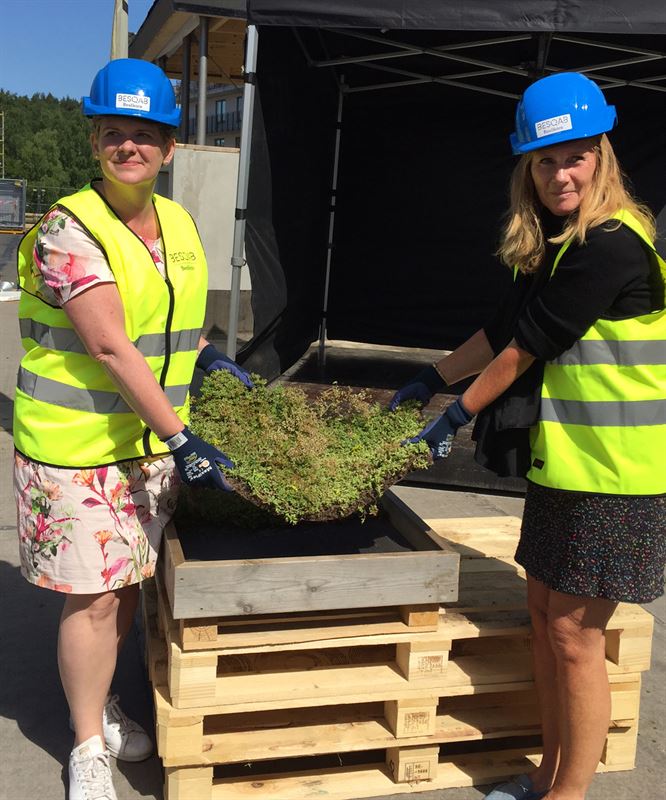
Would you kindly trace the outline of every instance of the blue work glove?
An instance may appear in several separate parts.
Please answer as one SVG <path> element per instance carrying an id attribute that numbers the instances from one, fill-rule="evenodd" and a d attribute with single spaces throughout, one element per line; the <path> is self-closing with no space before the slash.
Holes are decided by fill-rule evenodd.
<path id="1" fill-rule="evenodd" d="M 227 483 L 220 467 L 233 468 L 234 464 L 227 456 L 215 447 L 196 436 L 186 426 L 182 431 L 163 441 L 172 453 L 179 475 L 184 483 L 198 488 L 217 489 L 228 491 L 233 491 L 232 487 Z"/>
<path id="2" fill-rule="evenodd" d="M 446 388 L 447 384 L 432 364 L 419 372 L 410 383 L 404 386 L 397 391 L 389 403 L 389 409 L 395 411 L 399 405 L 407 400 L 415 399 L 420 402 L 423 406 L 427 405 L 434 394 Z"/>
<path id="3" fill-rule="evenodd" d="M 422 431 L 416 436 L 408 440 L 409 444 L 425 440 L 431 451 L 434 460 L 448 457 L 452 448 L 452 443 L 459 428 L 471 422 L 473 416 L 465 408 L 460 397 L 447 408 L 443 415 L 433 421 Z"/>
<path id="4" fill-rule="evenodd" d="M 196 362 L 196 366 L 204 371 L 208 374 L 218 370 L 225 370 L 229 372 L 244 384 L 248 388 L 253 388 L 254 385 L 248 372 L 227 356 L 218 351 L 212 344 L 207 344 L 199 353 Z"/>

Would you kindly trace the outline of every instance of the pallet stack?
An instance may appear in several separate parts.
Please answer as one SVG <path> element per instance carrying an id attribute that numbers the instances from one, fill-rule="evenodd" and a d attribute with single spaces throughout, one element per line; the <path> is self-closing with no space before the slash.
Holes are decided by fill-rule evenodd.
<path id="1" fill-rule="evenodd" d="M 424 606 L 175 620 L 159 575 L 154 594 L 144 593 L 149 673 L 154 687 L 158 752 L 165 765 L 165 800 L 239 800 L 244 797 L 278 800 L 325 796 L 341 800 L 490 783 L 523 771 L 538 754 L 539 721 L 531 675 L 524 575 L 513 560 L 520 520 L 505 516 L 427 521 L 461 555 L 459 600 L 444 608 Z M 638 726 L 641 671 L 649 669 L 653 618 L 637 606 L 621 605 L 610 623 L 607 639 L 607 662 L 612 691 L 612 721 L 599 770 L 622 770 L 634 767 Z"/>

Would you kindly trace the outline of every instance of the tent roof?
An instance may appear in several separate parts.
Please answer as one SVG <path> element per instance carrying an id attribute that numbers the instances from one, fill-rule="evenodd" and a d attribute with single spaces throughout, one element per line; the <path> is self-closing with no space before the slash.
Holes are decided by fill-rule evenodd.
<path id="1" fill-rule="evenodd" d="M 200 16 L 210 17 L 208 81 L 226 83 L 241 76 L 246 20 L 257 25 L 323 29 L 322 49 L 301 43 L 311 67 L 333 66 L 344 72 L 347 91 L 357 91 L 433 82 L 516 99 L 529 81 L 545 73 L 565 69 L 585 72 L 605 89 L 629 86 L 666 93 L 666 7 L 663 0 L 522 0 L 467 0 L 463 3 L 446 0 L 339 0 L 333 4 L 327 0 L 155 0 L 142 26 L 130 44 L 129 55 L 160 63 L 170 77 L 181 78 L 183 66 L 183 40 L 190 33 L 196 41 Z M 191 49 L 191 75 L 196 74 L 197 46 Z M 525 79 L 516 83 L 515 76 Z"/>
<path id="2" fill-rule="evenodd" d="M 407 29 L 500 31 L 617 33 L 622 34 L 666 34 L 666 8 L 662 0 L 530 0 L 427 0 L 412 3 L 407 0 L 338 0 L 334 3 L 321 0 L 248 0 L 248 21 L 260 25 Z"/>

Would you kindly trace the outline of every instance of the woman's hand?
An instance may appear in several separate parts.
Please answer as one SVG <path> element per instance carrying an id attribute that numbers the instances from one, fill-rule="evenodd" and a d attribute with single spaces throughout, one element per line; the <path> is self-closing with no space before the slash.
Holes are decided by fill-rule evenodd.
<path id="1" fill-rule="evenodd" d="M 389 409 L 395 411 L 399 405 L 408 400 L 416 400 L 423 406 L 427 405 L 435 393 L 447 388 L 447 384 L 437 371 L 433 364 L 422 370 L 414 377 L 412 381 L 401 388 L 394 395 L 389 404 Z"/>
<path id="2" fill-rule="evenodd" d="M 204 371 L 209 375 L 213 372 L 219 370 L 225 370 L 229 372 L 242 382 L 246 387 L 252 389 L 254 385 L 248 372 L 230 358 L 219 351 L 211 344 L 207 343 L 200 351 L 197 358 L 196 366 Z"/>
<path id="3" fill-rule="evenodd" d="M 176 467 L 183 483 L 199 488 L 216 489 L 227 491 L 234 491 L 225 479 L 221 468 L 233 469 L 234 464 L 227 456 L 215 447 L 196 436 L 185 426 L 183 430 L 163 441 L 172 453 Z"/>
<path id="4" fill-rule="evenodd" d="M 452 443 L 459 428 L 469 423 L 473 418 L 462 403 L 462 399 L 458 398 L 453 404 L 449 406 L 443 415 L 433 421 L 421 432 L 407 441 L 412 444 L 424 440 L 428 445 L 434 460 L 438 460 L 449 456 L 452 448 Z"/>

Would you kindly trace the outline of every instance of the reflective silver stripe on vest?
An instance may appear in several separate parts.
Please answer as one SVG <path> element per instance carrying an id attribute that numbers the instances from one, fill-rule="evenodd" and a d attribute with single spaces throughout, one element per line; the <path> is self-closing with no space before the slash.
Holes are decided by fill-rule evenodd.
<path id="1" fill-rule="evenodd" d="M 87 351 L 74 329 L 50 326 L 27 318 L 20 320 L 21 338 L 31 338 L 44 348 L 58 351 L 87 354 Z M 177 331 L 172 331 L 170 337 L 170 353 L 185 352 L 198 349 L 199 338 L 201 332 L 200 328 Z M 165 356 L 164 333 L 154 333 L 140 336 L 134 343 L 144 357 L 159 356 Z"/>
<path id="2" fill-rule="evenodd" d="M 74 353 L 87 353 L 83 344 L 74 330 L 69 328 L 54 327 L 29 319 L 20 319 L 20 332 L 22 338 L 31 338 L 41 346 L 47 349 L 63 351 Z"/>
<path id="3" fill-rule="evenodd" d="M 172 331 L 170 335 L 170 353 L 185 352 L 198 349 L 198 345 L 201 332 L 200 328 L 177 331 Z M 161 356 L 165 355 L 164 341 L 164 334 L 146 334 L 139 337 L 134 343 L 137 348 L 145 357 L 154 356 Z"/>
<path id="4" fill-rule="evenodd" d="M 571 365 L 583 365 L 602 364 L 624 366 L 653 365 L 661 365 L 666 364 L 666 346 L 663 341 L 649 340 L 615 341 L 579 340 L 567 351 L 554 360 L 555 364 L 566 366 Z"/>
<path id="5" fill-rule="evenodd" d="M 666 425 L 666 400 L 632 401 L 584 401 L 541 398 L 540 420 L 575 425 L 617 427 Z"/>
<path id="6" fill-rule="evenodd" d="M 67 384 L 37 375 L 21 367 L 18 372 L 17 388 L 32 398 L 51 404 L 85 412 L 103 414 L 134 413 L 119 393 L 96 390 L 88 390 L 71 386 Z M 164 390 L 173 407 L 178 407 L 184 405 L 188 392 L 189 386 L 185 385 L 167 386 Z"/>

